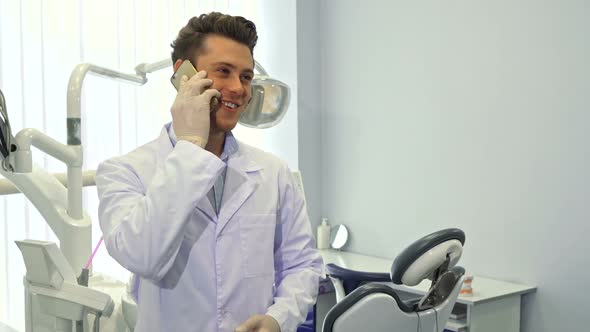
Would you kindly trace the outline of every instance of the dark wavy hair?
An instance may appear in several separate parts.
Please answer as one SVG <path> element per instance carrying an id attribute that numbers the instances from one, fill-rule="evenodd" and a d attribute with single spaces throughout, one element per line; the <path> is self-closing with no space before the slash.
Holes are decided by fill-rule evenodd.
<path id="1" fill-rule="evenodd" d="M 173 49 L 171 56 L 174 64 L 179 59 L 195 60 L 190 58 L 199 55 L 202 51 L 203 45 L 205 40 L 208 35 L 213 34 L 223 36 L 248 46 L 253 56 L 253 51 L 258 39 L 255 24 L 241 16 L 232 16 L 216 12 L 193 17 L 188 22 L 179 32 L 178 36 L 170 45 Z"/>

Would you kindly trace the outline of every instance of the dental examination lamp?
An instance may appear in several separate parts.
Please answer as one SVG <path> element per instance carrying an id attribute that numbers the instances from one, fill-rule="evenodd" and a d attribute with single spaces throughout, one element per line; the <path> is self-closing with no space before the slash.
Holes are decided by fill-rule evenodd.
<path id="1" fill-rule="evenodd" d="M 452 228 L 439 231 L 423 237 L 406 248 L 393 262 L 390 273 L 372 273 L 349 270 L 333 264 L 326 265 L 329 276 L 335 287 L 337 303 L 328 313 L 323 324 L 322 332 L 349 332 L 367 330 L 378 332 L 412 331 L 423 332 L 442 332 L 449 317 L 463 283 L 465 270 L 456 265 L 462 254 L 465 237 L 464 231 Z M 406 301 L 402 300 L 393 288 L 382 283 L 391 282 L 397 285 L 415 286 L 427 279 L 432 280 L 431 287 L 423 297 Z"/>
<path id="2" fill-rule="evenodd" d="M 290 99 L 290 89 L 285 83 L 270 77 L 266 71 L 259 63 L 255 61 L 255 70 L 260 74 L 255 74 L 252 83 L 252 98 L 247 106 L 240 116 L 239 123 L 248 127 L 262 129 L 272 127 L 279 123 L 287 112 Z"/>

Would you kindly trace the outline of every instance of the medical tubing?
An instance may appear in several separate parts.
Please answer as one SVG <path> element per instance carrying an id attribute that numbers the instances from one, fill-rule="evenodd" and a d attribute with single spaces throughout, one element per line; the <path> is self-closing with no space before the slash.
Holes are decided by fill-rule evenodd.
<path id="1" fill-rule="evenodd" d="M 1 150 L 3 158 L 2 163 L 2 168 L 7 171 L 11 170 L 8 158 L 12 148 L 12 140 L 13 140 L 10 123 L 8 117 L 6 103 L 4 95 L 1 89 L 0 92 L 0 114 L 4 123 L 5 131 L 0 128 Z"/>
<path id="2" fill-rule="evenodd" d="M 3 157 L 7 159 L 10 148 L 7 143 L 8 139 L 8 134 L 10 131 L 10 127 L 6 110 L 5 97 L 0 89 L 0 111 L 2 119 L 1 119 L 4 123 L 6 127 L 6 134 L 0 126 L 0 138 L 1 142 L 0 149 Z"/>
<path id="3" fill-rule="evenodd" d="M 99 241 L 95 247 L 89 259 L 84 268 L 84 269 L 88 269 L 91 264 L 96 253 L 103 241 L 103 237 L 101 237 Z"/>
<path id="4" fill-rule="evenodd" d="M 8 145 L 5 139 L 4 131 L 3 131 L 1 127 L 0 128 L 0 153 L 2 154 L 2 158 L 8 158 Z"/>

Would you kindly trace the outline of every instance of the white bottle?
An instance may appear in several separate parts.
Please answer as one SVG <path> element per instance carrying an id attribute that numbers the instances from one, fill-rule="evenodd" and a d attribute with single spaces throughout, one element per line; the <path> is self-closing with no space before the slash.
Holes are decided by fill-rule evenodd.
<path id="1" fill-rule="evenodd" d="M 330 227 L 328 223 L 328 219 L 326 218 L 322 218 L 321 224 L 318 226 L 317 231 L 317 248 L 320 249 L 327 249 L 331 246 L 329 244 L 330 238 Z"/>

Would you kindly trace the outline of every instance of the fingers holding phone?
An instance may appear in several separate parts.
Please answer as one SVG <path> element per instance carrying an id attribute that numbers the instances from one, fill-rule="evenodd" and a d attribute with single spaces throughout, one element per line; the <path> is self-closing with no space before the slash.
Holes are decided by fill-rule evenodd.
<path id="1" fill-rule="evenodd" d="M 178 94 L 181 94 L 187 97 L 200 95 L 212 85 L 213 81 L 210 79 L 205 78 L 207 74 L 205 71 L 201 71 L 189 79 L 186 75 L 181 78 Z"/>
<path id="2" fill-rule="evenodd" d="M 173 85 L 180 94 L 187 95 L 201 95 L 205 90 L 205 88 L 212 85 L 213 81 L 205 78 L 207 77 L 207 71 L 197 71 L 189 60 L 184 60 L 177 70 L 172 76 L 170 80 Z M 211 100 L 211 105 L 210 109 L 212 112 L 217 110 L 219 105 L 219 101 L 218 97 L 213 97 Z M 183 87 L 188 84 L 188 89 Z"/>
<path id="3" fill-rule="evenodd" d="M 211 102 L 213 98 L 218 98 L 221 96 L 220 92 L 214 89 L 208 89 L 212 84 L 212 80 L 205 78 L 207 73 L 203 71 L 197 73 L 193 66 L 194 73 L 188 67 L 188 73 L 185 68 L 181 73 L 181 68 L 187 63 L 192 67 L 189 60 L 185 60 L 176 73 L 172 76 L 171 80 L 173 84 L 179 91 L 171 109 L 174 130 L 178 139 L 192 142 L 204 148 L 208 139 L 210 127 L 210 120 Z"/>

